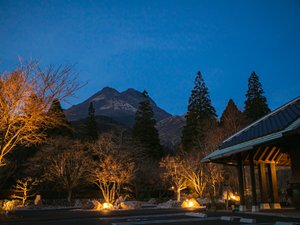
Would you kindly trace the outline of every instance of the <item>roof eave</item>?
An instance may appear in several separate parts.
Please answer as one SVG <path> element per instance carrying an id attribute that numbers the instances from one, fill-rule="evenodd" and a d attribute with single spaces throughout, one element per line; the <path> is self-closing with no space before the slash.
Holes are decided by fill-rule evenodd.
<path id="1" fill-rule="evenodd" d="M 283 130 L 261 137 L 235 145 L 228 147 L 223 149 L 217 150 L 208 155 L 201 160 L 202 163 L 212 162 L 217 159 L 228 157 L 232 155 L 252 149 L 256 146 L 265 143 L 279 139 L 286 133 L 294 130 L 299 128 L 300 124 L 300 118 L 299 118 L 291 124 L 286 128 Z"/>

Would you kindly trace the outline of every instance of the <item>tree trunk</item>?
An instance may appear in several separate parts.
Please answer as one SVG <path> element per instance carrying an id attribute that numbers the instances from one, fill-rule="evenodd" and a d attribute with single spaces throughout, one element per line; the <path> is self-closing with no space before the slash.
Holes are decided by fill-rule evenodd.
<path id="1" fill-rule="evenodd" d="M 180 202 L 181 198 L 181 190 L 179 188 L 177 191 L 177 202 Z"/>
<path id="2" fill-rule="evenodd" d="M 69 189 L 68 192 L 68 200 L 67 198 L 69 205 L 71 203 L 72 193 L 72 189 Z"/>

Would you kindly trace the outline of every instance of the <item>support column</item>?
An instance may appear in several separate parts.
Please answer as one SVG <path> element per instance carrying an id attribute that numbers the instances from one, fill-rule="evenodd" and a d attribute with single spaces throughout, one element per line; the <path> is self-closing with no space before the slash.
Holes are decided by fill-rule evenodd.
<path id="1" fill-rule="evenodd" d="M 289 153 L 291 160 L 291 164 L 292 176 L 290 180 L 290 184 L 292 189 L 292 193 L 293 203 L 295 205 L 296 209 L 300 209 L 300 142 L 296 142 L 289 147 Z"/>
<path id="2" fill-rule="evenodd" d="M 237 168 L 238 172 L 239 190 L 240 200 L 240 211 L 246 211 L 245 199 L 244 192 L 244 188 L 243 171 L 243 165 L 241 153 L 239 153 L 238 156 L 238 164 Z"/>
<path id="3" fill-rule="evenodd" d="M 256 212 L 260 210 L 259 209 L 257 203 L 256 185 L 255 174 L 255 167 L 253 159 L 250 159 L 250 171 L 251 183 L 252 199 L 252 212 Z"/>
<path id="4" fill-rule="evenodd" d="M 259 181 L 261 194 L 261 201 L 260 208 L 263 209 L 270 209 L 270 206 L 268 202 L 267 194 L 267 190 L 266 175 L 265 163 L 259 163 L 258 167 L 259 169 L 259 174 L 258 172 L 259 177 Z"/>
<path id="5" fill-rule="evenodd" d="M 276 167 L 275 163 L 271 163 L 269 164 L 268 165 L 268 172 L 270 188 L 271 206 L 271 207 L 276 209 L 277 208 L 281 208 L 279 201 L 278 194 L 277 177 L 276 171 Z"/>

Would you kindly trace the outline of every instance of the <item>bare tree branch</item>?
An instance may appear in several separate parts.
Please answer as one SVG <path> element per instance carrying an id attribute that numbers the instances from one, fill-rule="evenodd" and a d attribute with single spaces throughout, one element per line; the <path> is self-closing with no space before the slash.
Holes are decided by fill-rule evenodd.
<path id="1" fill-rule="evenodd" d="M 27 145 L 31 145 L 45 141 L 46 136 L 45 132 L 47 128 L 55 127 L 61 123 L 55 115 L 46 113 L 55 98 L 64 101 L 68 97 L 74 96 L 74 93 L 82 86 L 76 81 L 77 77 L 70 66 L 63 67 L 61 66 L 57 67 L 51 66 L 45 69 L 41 69 L 36 61 L 32 61 L 24 63 L 20 60 L 20 65 L 10 73 L 4 72 L 0 75 L 0 159 L 0 166 L 5 166 L 5 156 L 18 144 Z"/>

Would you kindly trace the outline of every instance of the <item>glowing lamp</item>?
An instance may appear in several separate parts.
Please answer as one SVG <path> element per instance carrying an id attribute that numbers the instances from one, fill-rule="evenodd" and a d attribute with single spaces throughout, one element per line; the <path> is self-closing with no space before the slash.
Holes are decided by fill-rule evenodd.
<path id="1" fill-rule="evenodd" d="M 193 207 L 194 205 L 195 204 L 191 201 L 188 201 L 188 207 Z"/>
<path id="2" fill-rule="evenodd" d="M 181 208 L 199 208 L 200 206 L 198 202 L 194 199 L 193 198 L 191 199 L 187 199 L 183 202 L 181 206 L 183 207 Z"/>
<path id="3" fill-rule="evenodd" d="M 109 208 L 109 204 L 105 202 L 104 204 L 103 202 L 103 207 L 104 209 L 108 209 Z"/>

